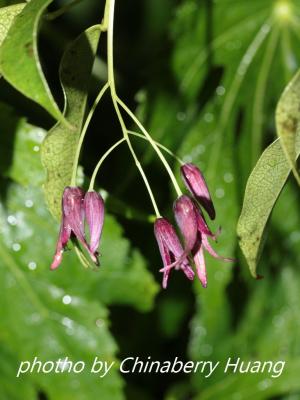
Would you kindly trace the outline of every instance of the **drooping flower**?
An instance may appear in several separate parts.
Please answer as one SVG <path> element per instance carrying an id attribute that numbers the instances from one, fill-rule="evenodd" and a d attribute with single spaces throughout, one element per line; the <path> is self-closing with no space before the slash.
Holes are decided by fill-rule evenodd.
<path id="1" fill-rule="evenodd" d="M 95 192 L 88 192 L 86 195 L 80 187 L 66 187 L 64 190 L 62 200 L 62 218 L 59 236 L 53 261 L 50 268 L 55 269 L 59 266 L 62 260 L 63 253 L 71 237 L 75 237 L 87 251 L 94 263 L 98 266 L 97 251 L 103 224 L 104 212 L 104 207 L 102 198 L 97 198 L 98 194 Z M 86 240 L 84 227 L 85 217 L 90 231 L 91 244 L 89 245 Z"/>
<path id="2" fill-rule="evenodd" d="M 181 166 L 181 174 L 183 181 L 188 189 L 206 211 L 211 219 L 215 219 L 215 209 L 210 195 L 209 190 L 204 177 L 199 168 L 195 165 L 191 163 L 187 163 Z"/>
<path id="3" fill-rule="evenodd" d="M 85 194 L 84 201 L 84 208 L 86 220 L 90 233 L 90 242 L 89 247 L 91 252 L 97 256 L 97 250 L 99 246 L 104 220 L 104 202 L 102 197 L 96 191 L 90 191 Z"/>
<path id="4" fill-rule="evenodd" d="M 216 235 L 212 233 L 207 224 L 201 210 L 193 200 L 189 196 L 185 195 L 180 195 L 176 200 L 173 207 L 174 215 L 178 226 L 182 234 L 185 244 L 186 249 L 190 251 L 193 249 L 196 243 L 198 236 L 204 234 L 211 237 L 215 238 Z"/>
<path id="5" fill-rule="evenodd" d="M 198 227 L 197 220 L 194 208 L 194 204 L 190 198 L 186 195 L 182 195 L 174 202 L 173 209 L 176 221 L 180 229 L 184 239 L 185 249 L 187 253 L 191 251 L 195 244 L 197 237 L 197 233 Z"/>
<path id="6" fill-rule="evenodd" d="M 207 285 L 206 270 L 204 254 L 204 250 L 208 251 L 213 257 L 226 261 L 233 261 L 233 259 L 219 256 L 211 246 L 207 238 L 210 237 L 214 240 L 216 240 L 217 234 L 212 233 L 207 224 L 200 208 L 191 198 L 185 195 L 182 195 L 175 201 L 174 208 L 175 219 L 182 234 L 185 243 L 193 244 L 190 250 L 190 255 L 193 259 L 196 269 L 198 277 L 203 286 L 206 287 Z"/>
<path id="7" fill-rule="evenodd" d="M 161 271 L 163 272 L 163 288 L 167 287 L 168 280 L 171 269 L 180 269 L 184 272 L 188 279 L 193 280 L 194 276 L 194 273 L 185 254 L 184 250 L 182 246 L 174 228 L 167 219 L 163 218 L 157 218 L 154 224 L 154 232 L 159 248 L 164 267 Z"/>

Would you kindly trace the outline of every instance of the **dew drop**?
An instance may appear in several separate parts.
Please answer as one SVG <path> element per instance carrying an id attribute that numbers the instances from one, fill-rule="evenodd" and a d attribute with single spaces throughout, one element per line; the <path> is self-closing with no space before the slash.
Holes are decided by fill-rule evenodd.
<path id="1" fill-rule="evenodd" d="M 36 145 L 33 147 L 33 151 L 35 152 L 39 152 L 40 148 L 41 147 Z"/>
<path id="2" fill-rule="evenodd" d="M 71 296 L 67 295 L 63 296 L 62 300 L 63 304 L 67 305 L 71 303 L 72 301 L 72 300 Z"/>
<path id="3" fill-rule="evenodd" d="M 28 263 L 28 268 L 31 270 L 35 270 L 37 268 L 37 264 L 33 261 L 32 261 Z"/>
<path id="4" fill-rule="evenodd" d="M 211 113 L 205 113 L 204 118 L 204 120 L 208 123 L 212 122 L 214 119 L 214 115 Z"/>
<path id="5" fill-rule="evenodd" d="M 225 94 L 225 88 L 222 86 L 218 86 L 216 89 L 216 91 L 217 95 L 222 96 Z"/>
<path id="6" fill-rule="evenodd" d="M 98 318 L 95 322 L 96 326 L 100 328 L 101 327 L 104 325 L 104 320 L 99 318 L 99 320 Z"/>
<path id="7" fill-rule="evenodd" d="M 20 251 L 21 247 L 22 246 L 18 243 L 14 243 L 12 246 L 13 251 L 17 252 Z"/>
<path id="8" fill-rule="evenodd" d="M 233 174 L 229 172 L 228 172 L 224 174 L 223 178 L 226 183 L 229 183 L 233 181 Z"/>
<path id="9" fill-rule="evenodd" d="M 195 333 L 199 336 L 206 336 L 207 332 L 205 328 L 204 327 L 199 325 L 200 326 L 198 326 L 194 329 Z"/>
<path id="10" fill-rule="evenodd" d="M 25 201 L 25 205 L 27 208 L 31 208 L 33 205 L 33 201 L 29 199 Z"/>
<path id="11" fill-rule="evenodd" d="M 73 321 L 71 319 L 67 317 L 63 317 L 62 320 L 62 324 L 66 327 L 72 329 L 73 327 Z"/>
<path id="12" fill-rule="evenodd" d="M 223 188 L 217 188 L 215 192 L 216 197 L 219 198 L 223 198 L 225 194 L 225 192 Z"/>
<path id="13" fill-rule="evenodd" d="M 7 220 L 9 224 L 15 226 L 13 225 L 17 225 L 17 220 L 15 216 L 13 215 L 9 215 L 7 219 Z"/>

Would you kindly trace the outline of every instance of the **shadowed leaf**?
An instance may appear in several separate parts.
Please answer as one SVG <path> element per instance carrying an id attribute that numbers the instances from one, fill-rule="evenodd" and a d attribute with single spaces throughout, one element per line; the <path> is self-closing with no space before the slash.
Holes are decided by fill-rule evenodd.
<path id="1" fill-rule="evenodd" d="M 280 139 L 276 139 L 264 152 L 257 163 L 250 176 L 246 188 L 242 211 L 237 226 L 237 231 L 239 238 L 240 246 L 245 256 L 249 266 L 251 274 L 255 277 L 257 277 L 256 269 L 261 251 L 265 228 L 272 210 L 289 175 L 291 168 L 289 163 L 286 158 L 281 146 Z M 300 151 L 300 136 L 298 132 L 296 139 L 296 154 L 299 155 Z"/>
<path id="2" fill-rule="evenodd" d="M 53 0 L 31 0 L 15 18 L 2 44 L 0 54 L 0 68 L 4 78 L 13 86 L 27 97 L 36 102 L 48 111 L 55 119 L 65 121 L 51 93 L 43 73 L 38 54 L 37 41 L 38 29 L 41 17 L 46 8 Z"/>
<path id="3" fill-rule="evenodd" d="M 59 218 L 61 212 L 60 208 L 62 193 L 65 186 L 70 185 L 71 181 L 72 169 L 79 137 L 85 113 L 88 84 L 95 55 L 100 35 L 100 26 L 96 25 L 88 29 L 75 40 L 66 51 L 63 56 L 60 68 L 60 77 L 65 97 L 65 116 L 75 129 L 70 129 L 63 124 L 59 122 L 50 130 L 43 143 L 41 151 L 42 162 L 47 174 L 47 179 L 44 187 L 46 200 L 49 208 L 54 217 Z"/>
<path id="4" fill-rule="evenodd" d="M 13 21 L 16 15 L 18 15 L 24 7 L 25 3 L 20 3 L 22 4 L 18 4 L 0 8 L 0 46 L 1 46 Z"/>
<path id="5" fill-rule="evenodd" d="M 281 144 L 291 167 L 294 175 L 299 185 L 300 185 L 300 177 L 296 165 L 296 133 L 299 128 L 300 114 L 300 73 L 299 71 L 285 89 L 279 101 L 276 111 L 276 117 L 277 133 L 281 140 Z"/>

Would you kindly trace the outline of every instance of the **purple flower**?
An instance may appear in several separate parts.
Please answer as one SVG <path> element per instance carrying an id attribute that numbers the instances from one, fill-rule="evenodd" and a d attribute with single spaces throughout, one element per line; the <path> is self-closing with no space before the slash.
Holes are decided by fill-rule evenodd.
<path id="1" fill-rule="evenodd" d="M 89 245 L 91 252 L 97 256 L 97 250 L 99 246 L 99 243 L 102 231 L 104 219 L 104 203 L 103 199 L 96 191 L 90 191 L 85 194 L 84 200 L 84 207 L 87 224 L 89 228 L 90 234 L 90 245 Z"/>
<path id="2" fill-rule="evenodd" d="M 205 179 L 199 168 L 195 165 L 191 163 L 187 163 L 181 166 L 181 175 L 185 185 L 191 193 L 199 202 L 207 212 L 211 219 L 215 219 L 215 210 Z"/>
<path id="3" fill-rule="evenodd" d="M 212 233 L 207 224 L 201 210 L 190 197 L 186 195 L 181 195 L 174 203 L 173 210 L 177 224 L 182 234 L 185 244 L 185 248 L 188 252 L 193 249 L 200 234 L 204 234 L 213 238 L 217 236 Z"/>
<path id="4" fill-rule="evenodd" d="M 207 281 L 206 268 L 204 254 L 204 250 L 208 251 L 213 257 L 227 261 L 233 261 L 233 259 L 219 256 L 211 246 L 208 240 L 209 237 L 215 241 L 218 234 L 213 234 L 207 224 L 200 208 L 193 199 L 185 195 L 181 195 L 174 203 L 174 210 L 175 218 L 184 240 L 184 248 L 183 248 L 174 228 L 165 218 L 158 218 L 154 225 L 154 231 L 159 247 L 164 266 L 159 272 L 163 272 L 163 288 L 166 288 L 171 269 L 181 269 L 191 281 L 195 275 L 190 265 L 195 266 L 198 277 L 203 287 L 207 287 Z"/>
<path id="5" fill-rule="evenodd" d="M 163 288 L 167 287 L 168 280 L 171 269 L 174 268 L 177 270 L 180 269 L 184 272 L 188 279 L 193 280 L 194 276 L 194 273 L 191 267 L 183 249 L 179 239 L 173 226 L 169 223 L 167 219 L 163 218 L 157 218 L 154 224 L 154 232 L 159 248 L 161 256 L 163 261 L 164 267 L 161 271 L 163 274 Z"/>
<path id="6" fill-rule="evenodd" d="M 179 227 L 184 239 L 185 246 L 185 250 L 187 253 L 191 251 L 195 244 L 197 237 L 197 232 L 198 228 L 197 217 L 195 212 L 195 208 L 194 204 L 190 198 L 185 195 L 181 195 L 174 203 L 173 210 L 177 224 Z"/>
<path id="7" fill-rule="evenodd" d="M 98 247 L 103 224 L 104 212 L 104 206 L 102 198 L 95 192 L 88 192 L 86 195 L 80 187 L 66 187 L 64 190 L 62 200 L 62 219 L 59 236 L 53 261 L 50 268 L 55 269 L 59 266 L 62 260 L 62 256 L 67 244 L 71 237 L 75 237 L 87 251 L 94 263 L 98 265 L 97 252 Z M 84 225 L 85 217 L 90 231 L 90 237 L 91 245 L 88 244 L 85 237 Z"/>

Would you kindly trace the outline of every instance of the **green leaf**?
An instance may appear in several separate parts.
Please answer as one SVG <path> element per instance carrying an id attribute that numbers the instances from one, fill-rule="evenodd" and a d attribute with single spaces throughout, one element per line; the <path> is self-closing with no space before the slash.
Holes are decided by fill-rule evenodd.
<path id="1" fill-rule="evenodd" d="M 212 400 L 220 398 L 226 400 L 230 400 L 234 398 L 246 400 L 264 400 L 270 398 L 275 395 L 281 395 L 296 392 L 300 389 L 300 383 L 297 377 L 297 372 L 300 366 L 300 359 L 293 359 L 295 360 L 286 359 L 286 366 L 281 375 L 280 378 L 270 378 L 270 375 L 266 372 L 258 374 L 235 374 L 225 375 L 223 380 L 205 390 L 199 395 L 194 398 L 194 400 Z"/>
<path id="2" fill-rule="evenodd" d="M 22 4 L 18 4 L 0 8 L 0 46 L 1 46 L 13 21 L 16 15 L 17 15 L 21 12 L 24 7 L 25 3 L 20 3 Z"/>
<path id="3" fill-rule="evenodd" d="M 71 129 L 59 122 L 50 130 L 42 146 L 41 152 L 42 162 L 47 174 L 47 179 L 45 185 L 45 195 L 48 206 L 53 216 L 59 219 L 61 211 L 60 208 L 61 197 L 65 186 L 70 185 L 73 165 L 77 146 L 85 113 L 88 85 L 92 67 L 100 35 L 100 26 L 96 25 L 89 28 L 78 37 L 69 47 L 64 54 L 61 62 L 60 71 L 60 78 L 65 97 L 65 116 L 75 129 Z"/>
<path id="4" fill-rule="evenodd" d="M 43 13 L 52 0 L 31 0 L 14 19 L 12 24 L 2 44 L 0 54 L 0 69 L 5 79 L 19 91 L 46 109 L 54 118 L 63 122 L 68 125 L 58 107 L 51 93 L 43 73 L 38 54 L 37 42 L 38 28 Z"/>
<path id="5" fill-rule="evenodd" d="M 18 384 L 11 384 L 11 382 L 16 383 L 16 367 L 18 364 L 18 359 L 14 351 L 11 351 L 3 345 L 3 342 L 1 342 L 0 353 L 1 360 L 0 369 L 0 382 L 1 388 L 0 399 L 3 400 L 9 399 L 12 400 L 20 400 L 21 396 L 19 395 L 22 393 L 23 398 L 30 399 L 34 399 L 36 395 L 34 388 L 31 384 L 29 380 L 25 378 L 19 381 Z"/>
<path id="6" fill-rule="evenodd" d="M 250 269 L 251 274 L 255 277 L 257 277 L 256 269 L 260 254 L 266 225 L 268 221 L 270 214 L 291 171 L 291 167 L 284 154 L 279 138 L 264 151 L 264 152 L 257 163 L 248 180 L 241 214 L 239 218 L 237 229 L 240 246 L 245 256 Z M 296 139 L 296 154 L 300 155 L 300 133 L 298 133 Z"/>
<path id="7" fill-rule="evenodd" d="M 300 284 L 298 266 L 300 261 L 299 244 L 299 231 L 300 217 L 297 194 L 292 185 L 288 184 L 282 194 L 280 201 L 276 203 L 271 221 L 272 227 L 267 255 L 262 260 L 262 264 L 266 271 L 265 280 L 251 281 L 247 291 L 243 290 L 243 294 L 248 293 L 239 324 L 231 333 L 232 347 L 224 359 L 220 360 L 223 366 L 228 356 L 239 357 L 243 360 L 284 360 L 286 364 L 282 375 L 277 378 L 272 378 L 266 374 L 245 374 L 225 375 L 222 370 L 220 375 L 214 374 L 210 387 L 201 392 L 201 399 L 213 399 L 221 397 L 227 399 L 235 398 L 250 399 L 264 399 L 277 395 L 299 392 L 299 381 L 294 372 L 298 370 L 300 345 L 298 338 L 298 328 L 300 321 L 298 306 L 300 299 Z M 273 270 L 270 270 L 269 266 L 273 264 Z M 289 213 L 285 212 L 288 207 Z M 276 242 L 276 246 L 271 244 Z M 285 216 L 283 224 L 283 215 Z"/>
<path id="8" fill-rule="evenodd" d="M 81 360 L 90 365 L 97 354 L 107 361 L 115 360 L 116 346 L 108 330 L 108 317 L 106 309 L 95 299 L 86 299 L 82 294 L 74 295 L 72 288 L 72 280 L 69 279 L 68 290 L 64 290 L 61 285 L 52 283 L 51 272 L 43 267 L 44 259 L 38 256 L 38 250 L 33 259 L 26 249 L 30 248 L 34 253 L 33 237 L 42 237 L 44 252 L 49 244 L 48 233 L 45 229 L 45 216 L 38 216 L 40 227 L 38 231 L 28 219 L 31 212 L 26 213 L 25 206 L 14 209 L 13 206 L 18 198 L 26 201 L 26 190 L 11 184 L 7 194 L 7 209 L 1 211 L 1 222 L 2 230 L 0 238 L 0 253 L 2 261 L 0 270 L 1 284 L 1 309 L 6 311 L 2 316 L 0 324 L 1 331 L 5 333 L 1 338 L 3 342 L 17 354 L 18 362 L 22 360 L 32 360 L 36 356 L 41 361 L 54 360 L 67 356 L 73 361 Z M 102 380 L 94 376 L 87 371 L 79 375 L 74 374 L 32 374 L 29 378 L 33 386 L 41 388 L 50 398 L 65 399 L 88 399 L 101 393 L 101 398 L 108 399 L 114 398 L 122 400 L 121 388 L 122 384 L 116 367 L 107 378 Z M 34 203 L 33 207 L 36 213 L 40 213 L 42 209 Z M 34 268 L 43 268 L 43 273 L 36 274 Z M 71 303 L 66 302 L 64 296 L 69 296 Z M 75 268 L 72 264 L 63 268 Z M 16 225 L 11 219 L 16 217 Z M 32 197 L 30 201 L 34 202 L 36 198 Z M 62 389 L 68 387 L 67 391 Z"/>
<path id="9" fill-rule="evenodd" d="M 220 137 L 238 133 L 234 146 L 240 146 L 235 158 L 240 165 L 240 178 L 244 180 L 257 161 L 264 146 L 267 130 L 273 122 L 273 114 L 268 111 L 274 107 L 273 99 L 279 98 L 283 89 L 299 67 L 300 57 L 298 31 L 299 21 L 294 19 L 293 15 L 299 13 L 299 1 L 293 0 L 286 3 L 285 15 L 278 1 L 268 0 L 253 2 L 236 2 L 230 8 L 230 15 L 224 19 L 229 7 L 228 2 L 217 1 L 207 8 L 204 2 L 199 5 L 193 0 L 187 0 L 178 8 L 173 27 L 173 37 L 177 44 L 173 58 L 173 63 L 179 85 L 180 92 L 194 107 L 194 112 L 198 112 L 197 103 L 204 104 L 210 95 L 210 106 L 215 103 L 214 107 L 208 107 L 202 117 L 206 122 L 206 129 L 211 132 L 216 128 Z M 218 140 L 212 151 L 218 153 L 223 141 Z M 211 123 L 215 117 L 218 121 L 217 125 Z M 218 113 L 213 112 L 217 107 Z"/>
<path id="10" fill-rule="evenodd" d="M 297 170 L 296 161 L 296 133 L 299 129 L 300 113 L 300 71 L 299 71 L 285 89 L 278 103 L 276 111 L 276 117 L 277 133 L 281 140 L 281 144 L 285 154 L 292 169 L 294 175 L 299 185 L 300 185 L 300 176 Z"/>
<path id="11" fill-rule="evenodd" d="M 15 127 L 15 154 L 18 158 L 23 151 L 23 170 L 19 168 L 6 169 L 15 172 L 6 174 L 16 182 L 21 182 L 25 171 L 30 171 L 32 178 L 31 185 L 25 186 L 15 182 L 1 188 L 6 191 L 0 202 L 0 292 L 0 306 L 3 311 L 0 324 L 1 346 L 16 354 L 15 358 L 7 356 L 8 365 L 2 365 L 5 370 L 4 376 L 9 374 L 12 369 L 16 372 L 18 364 L 21 360 L 32 360 L 36 355 L 41 361 L 54 360 L 67 356 L 73 361 L 83 360 L 89 367 L 95 356 L 104 360 L 117 362 L 115 366 L 105 379 L 87 372 L 80 374 L 31 374 L 23 377 L 24 389 L 14 396 L 15 379 L 9 379 L 4 387 L 7 397 L 16 400 L 23 399 L 26 392 L 29 396 L 39 390 L 45 393 L 49 398 L 82 400 L 100 397 L 105 400 L 123 400 L 122 388 L 123 384 L 118 372 L 118 363 L 116 358 L 116 345 L 109 331 L 107 304 L 127 304 L 141 311 L 147 311 L 152 307 L 155 294 L 159 288 L 147 270 L 145 261 L 140 253 L 131 247 L 118 223 L 110 216 L 106 216 L 101 246 L 101 266 L 97 271 L 85 270 L 78 261 L 73 251 L 65 252 L 61 268 L 52 273 L 49 268 L 54 252 L 59 228 L 45 207 L 42 192 L 39 186 L 42 166 L 38 161 L 38 152 L 32 152 L 36 129 L 22 120 L 10 125 L 11 136 Z M 14 114 L 6 108 L 6 114 L 11 119 L 16 118 Z"/>
<path id="12" fill-rule="evenodd" d="M 0 162 L 0 168 L 2 176 L 8 177 L 23 185 L 40 185 L 44 182 L 45 176 L 44 172 L 41 167 L 39 150 L 42 142 L 45 136 L 45 132 L 43 129 L 27 124 L 24 118 L 19 118 L 12 109 L 4 104 L 0 103 L 0 125 L 2 128 L 2 133 L 0 137 L 0 145 L 3 152 Z"/>

